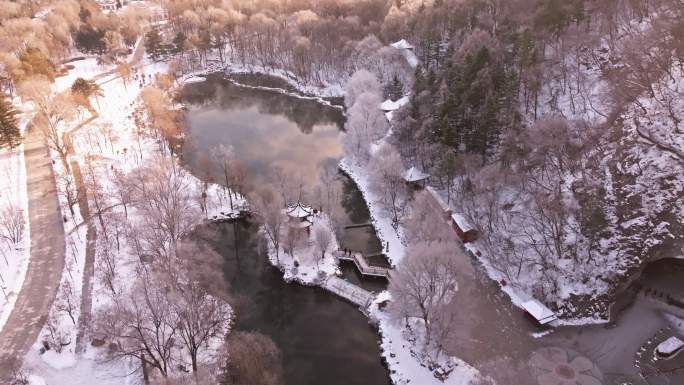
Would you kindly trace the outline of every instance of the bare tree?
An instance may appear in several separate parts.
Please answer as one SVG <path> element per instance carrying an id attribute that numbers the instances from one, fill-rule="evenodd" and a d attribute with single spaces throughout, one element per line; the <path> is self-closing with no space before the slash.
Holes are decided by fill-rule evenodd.
<path id="1" fill-rule="evenodd" d="M 232 147 L 221 144 L 212 150 L 212 155 L 220 161 L 218 168 L 223 177 L 224 189 L 232 189 L 234 185 L 234 173 L 236 170 L 236 162 L 234 151 Z M 231 192 L 229 191 L 230 208 L 233 210 L 233 197 Z"/>
<path id="2" fill-rule="evenodd" d="M 317 248 L 321 253 L 320 259 L 323 260 L 325 257 L 325 253 L 331 245 L 332 241 L 332 235 L 330 230 L 328 227 L 318 223 L 314 230 L 314 241 Z"/>
<path id="3" fill-rule="evenodd" d="M 182 344 L 186 349 L 190 357 L 193 373 L 198 373 L 198 361 L 201 356 L 202 351 L 208 349 L 224 339 L 228 331 L 231 318 L 231 308 L 224 300 L 209 292 L 208 282 L 223 280 L 221 274 L 222 257 L 209 247 L 193 242 L 187 242 L 182 244 L 177 253 L 178 263 L 174 265 L 182 269 L 180 273 L 187 276 L 178 281 L 177 296 L 172 305 L 179 327 L 178 332 L 181 338 Z M 212 279 L 207 279 L 206 273 L 210 275 Z M 217 288 L 213 288 L 215 293 Z"/>
<path id="4" fill-rule="evenodd" d="M 63 330 L 60 323 L 61 313 L 60 311 L 51 311 L 47 319 L 45 324 L 47 332 L 46 339 L 43 343 L 47 343 L 50 348 L 55 350 L 57 353 L 61 353 L 64 347 L 68 346 L 72 342 L 69 337 L 68 333 Z"/>
<path id="5" fill-rule="evenodd" d="M 67 315 L 70 319 L 75 326 L 76 324 L 76 316 L 75 312 L 79 309 L 79 303 L 77 300 L 73 287 L 73 283 L 68 279 L 63 282 L 60 288 L 59 294 L 56 300 L 55 305 L 55 309 Z"/>
<path id="6" fill-rule="evenodd" d="M 423 241 L 442 241 L 455 240 L 455 236 L 447 221 L 451 219 L 445 217 L 445 214 L 437 202 L 425 190 L 415 193 L 410 212 L 404 223 L 405 235 L 409 243 L 415 243 Z"/>
<path id="7" fill-rule="evenodd" d="M 184 170 L 176 165 L 174 160 L 160 157 L 149 165 L 133 170 L 130 177 L 130 184 L 133 188 L 132 195 L 136 208 L 142 212 L 143 220 L 136 225 L 133 236 L 137 238 L 140 246 L 149 253 L 169 263 L 178 243 L 182 237 L 188 234 L 200 220 L 201 214 L 199 208 L 195 203 L 191 181 L 187 176 Z"/>
<path id="8" fill-rule="evenodd" d="M 458 247 L 455 243 L 439 242 L 420 242 L 409 247 L 405 258 L 398 267 L 390 283 L 389 288 L 393 301 L 391 305 L 391 311 L 397 320 L 405 319 L 407 321 L 413 318 L 420 319 L 424 327 L 425 337 L 423 347 L 427 350 L 431 348 L 432 339 L 436 332 L 433 328 L 438 325 L 438 319 L 443 316 L 445 312 L 450 311 L 448 306 L 458 289 L 457 276 L 459 268 L 454 250 Z"/>
<path id="9" fill-rule="evenodd" d="M 17 357 L 12 357 L 6 358 L 0 364 L 0 382 L 10 385 L 29 385 L 30 383 L 29 376 L 30 378 L 30 372 L 23 368 L 23 360 Z"/>
<path id="10" fill-rule="evenodd" d="M 362 68 L 354 73 L 345 86 L 345 104 L 349 109 L 354 105 L 361 94 L 366 93 L 377 95 L 381 95 L 381 87 L 376 77 L 370 72 Z"/>
<path id="11" fill-rule="evenodd" d="M 38 113 L 36 121 L 38 128 L 42 131 L 45 141 L 49 147 L 58 153 L 66 170 L 70 169 L 67 161 L 68 147 L 64 139 L 63 126 L 75 117 L 76 108 L 69 94 L 62 94 L 52 97 L 49 80 L 41 78 L 27 80 L 19 84 L 18 91 L 20 95 L 33 103 Z"/>
<path id="12" fill-rule="evenodd" d="M 226 385 L 241 385 L 245 384 L 256 385 L 283 385 L 283 369 L 281 352 L 272 340 L 266 335 L 256 332 L 243 332 L 237 331 L 230 334 L 226 343 L 226 354 L 228 358 L 222 378 Z"/>
<path id="13" fill-rule="evenodd" d="M 372 187 L 383 199 L 390 208 L 392 213 L 392 219 L 395 226 L 398 226 L 400 212 L 403 211 L 403 204 L 406 187 L 403 177 L 404 168 L 402 160 L 399 154 L 391 144 L 384 144 L 378 149 L 374 155 L 371 168 L 372 182 Z"/>
<path id="14" fill-rule="evenodd" d="M 4 238 L 16 246 L 22 239 L 25 228 L 25 221 L 23 209 L 19 207 L 16 201 L 10 200 L 0 211 L 0 238 Z"/>
<path id="15" fill-rule="evenodd" d="M 287 226 L 287 230 L 285 235 L 285 248 L 287 253 L 294 259 L 294 252 L 304 244 L 305 238 L 302 229 L 293 227 Z"/>
<path id="16" fill-rule="evenodd" d="M 275 250 L 277 263 L 279 263 L 279 253 L 282 228 L 286 220 L 283 211 L 285 207 L 285 203 L 281 195 L 277 194 L 271 186 L 267 185 L 255 191 L 251 194 L 249 199 L 255 213 L 263 225 L 263 232 L 271 243 Z"/>
<path id="17" fill-rule="evenodd" d="M 167 283 L 159 280 L 146 268 L 142 266 L 138 268 L 136 280 L 132 287 L 120 296 L 114 297 L 112 303 L 97 314 L 94 325 L 97 334 L 117 345 L 118 349 L 113 353 L 114 358 L 121 359 L 133 358 L 148 366 L 157 370 L 162 377 L 167 377 L 172 367 L 173 350 L 176 346 L 180 325 L 176 323 Z"/>

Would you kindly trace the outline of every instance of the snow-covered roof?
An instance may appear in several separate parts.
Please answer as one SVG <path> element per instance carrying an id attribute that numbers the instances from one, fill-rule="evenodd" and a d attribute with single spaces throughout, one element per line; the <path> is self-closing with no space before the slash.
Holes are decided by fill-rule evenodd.
<path id="1" fill-rule="evenodd" d="M 475 230 L 475 228 L 461 215 L 457 213 L 453 213 L 455 214 L 452 214 L 452 219 L 457 226 L 462 230 L 460 231 L 466 232 L 471 230 Z"/>
<path id="2" fill-rule="evenodd" d="M 196 76 L 192 76 L 184 81 L 185 84 L 197 83 L 206 81 L 206 78 Z"/>
<path id="3" fill-rule="evenodd" d="M 426 189 L 437 203 L 444 212 L 450 211 L 450 207 L 449 206 L 434 188 L 430 186 L 429 185 Z"/>
<path id="4" fill-rule="evenodd" d="M 408 96 L 404 96 L 396 101 L 393 101 L 390 99 L 385 100 L 384 102 L 380 104 L 380 109 L 384 111 L 394 111 L 398 109 L 409 101 L 409 96 L 407 95 Z"/>
<path id="5" fill-rule="evenodd" d="M 531 315 L 541 324 L 546 324 L 556 319 L 555 313 L 540 302 L 535 299 L 533 299 L 522 303 L 522 307 Z"/>
<path id="6" fill-rule="evenodd" d="M 412 167 L 405 171 L 403 175 L 404 180 L 407 182 L 416 182 L 421 181 L 427 179 L 430 175 L 425 173 L 414 166 L 412 166 Z"/>
<path id="7" fill-rule="evenodd" d="M 409 43 L 404 39 L 402 39 L 390 45 L 394 48 L 403 50 L 404 49 L 414 49 L 414 46 Z"/>
<path id="8" fill-rule="evenodd" d="M 291 205 L 287 207 L 286 212 L 289 217 L 298 218 L 304 218 L 312 215 L 312 210 L 310 206 L 305 206 L 298 202 L 296 205 Z"/>
<path id="9" fill-rule="evenodd" d="M 666 340 L 662 342 L 658 345 L 656 350 L 659 354 L 666 355 L 670 355 L 676 352 L 684 346 L 684 341 L 675 336 L 671 336 Z"/>

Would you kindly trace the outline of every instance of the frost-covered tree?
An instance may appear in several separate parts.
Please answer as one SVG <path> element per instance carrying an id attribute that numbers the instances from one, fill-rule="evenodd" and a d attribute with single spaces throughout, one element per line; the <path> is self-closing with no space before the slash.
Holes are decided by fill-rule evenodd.
<path id="1" fill-rule="evenodd" d="M 406 198 L 406 186 L 402 176 L 404 171 L 403 163 L 401 157 L 392 144 L 383 144 L 374 154 L 371 161 L 372 189 L 382 197 L 386 205 L 390 207 L 393 223 L 398 226 L 400 214 L 403 210 L 404 202 Z"/>
<path id="2" fill-rule="evenodd" d="M 375 75 L 364 69 L 362 69 L 355 72 L 347 82 L 345 88 L 345 104 L 349 109 L 356 103 L 357 99 L 361 94 L 366 93 L 377 95 L 381 95 L 381 87 Z"/>
<path id="3" fill-rule="evenodd" d="M 221 376 L 223 385 L 241 385 L 245 384 L 256 385 L 282 385 L 284 376 L 281 352 L 273 341 L 266 335 L 256 332 L 247 332 L 237 331 L 230 334 L 226 342 L 226 363 L 224 371 Z"/>
<path id="4" fill-rule="evenodd" d="M 432 349 L 433 336 L 438 334 L 444 336 L 444 330 L 434 330 L 435 326 L 452 327 L 441 320 L 451 317 L 453 310 L 449 305 L 458 288 L 457 278 L 459 267 L 455 253 L 458 244 L 449 242 L 421 242 L 410 246 L 406 253 L 406 257 L 397 267 L 389 286 L 389 291 L 392 297 L 390 310 L 396 320 L 408 322 L 419 320 L 423 326 L 424 336 L 423 343 L 426 350 Z"/>
<path id="5" fill-rule="evenodd" d="M 279 263 L 279 253 L 282 230 L 286 219 L 283 211 L 285 207 L 285 203 L 281 195 L 277 194 L 272 186 L 267 185 L 256 190 L 249 195 L 249 200 L 254 212 L 263 226 L 262 229 L 267 238 L 274 247 L 276 259 Z"/>
<path id="6" fill-rule="evenodd" d="M 325 259 L 325 254 L 332 242 L 332 236 L 331 232 L 327 226 L 317 225 L 314 229 L 314 240 L 316 247 L 321 253 L 320 260 Z"/>

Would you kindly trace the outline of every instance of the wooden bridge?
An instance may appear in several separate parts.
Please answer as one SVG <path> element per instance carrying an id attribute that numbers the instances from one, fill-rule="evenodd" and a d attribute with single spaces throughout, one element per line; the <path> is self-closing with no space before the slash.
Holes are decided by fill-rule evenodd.
<path id="1" fill-rule="evenodd" d="M 322 287 L 335 294 L 342 297 L 359 306 L 363 309 L 366 309 L 374 299 L 373 294 L 364 289 L 336 276 L 330 276 L 324 283 Z"/>
<path id="2" fill-rule="evenodd" d="M 370 222 L 366 222 L 362 223 L 355 223 L 349 224 L 344 226 L 345 229 L 349 229 L 367 227 L 372 226 L 372 223 Z"/>
<path id="3" fill-rule="evenodd" d="M 390 269 L 383 267 L 375 266 L 371 266 L 367 261 L 363 254 L 355 252 L 350 253 L 346 253 L 342 250 L 339 250 L 332 253 L 339 260 L 343 260 L 352 261 L 356 266 L 359 271 L 362 275 L 378 277 L 382 277 L 390 280 Z"/>

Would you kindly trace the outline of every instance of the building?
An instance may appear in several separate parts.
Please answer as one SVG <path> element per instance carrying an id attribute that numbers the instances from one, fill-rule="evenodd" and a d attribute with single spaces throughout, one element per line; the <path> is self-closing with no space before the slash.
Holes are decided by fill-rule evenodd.
<path id="1" fill-rule="evenodd" d="M 523 309 L 537 321 L 540 325 L 544 325 L 549 323 L 557 319 L 555 313 L 536 299 L 532 299 L 527 301 L 522 304 Z"/>
<path id="2" fill-rule="evenodd" d="M 285 210 L 285 212 L 288 217 L 288 226 L 292 228 L 305 229 L 308 233 L 313 223 L 312 219 L 313 211 L 311 207 L 303 205 L 298 201 L 297 204 L 288 206 Z"/>
<path id="3" fill-rule="evenodd" d="M 452 222 L 452 226 L 454 230 L 458 236 L 464 243 L 476 241 L 479 236 L 479 233 L 477 229 L 470 224 L 463 216 L 457 213 L 453 213 L 451 217 Z"/>
<path id="4" fill-rule="evenodd" d="M 403 178 L 406 183 L 415 187 L 424 188 L 430 176 L 429 174 L 425 173 L 413 165 L 412 167 L 405 171 L 402 175 Z"/>
<path id="5" fill-rule="evenodd" d="M 100 7 L 103 11 L 116 11 L 117 9 L 117 5 L 118 5 L 116 0 L 98 0 L 97 2 Z"/>

